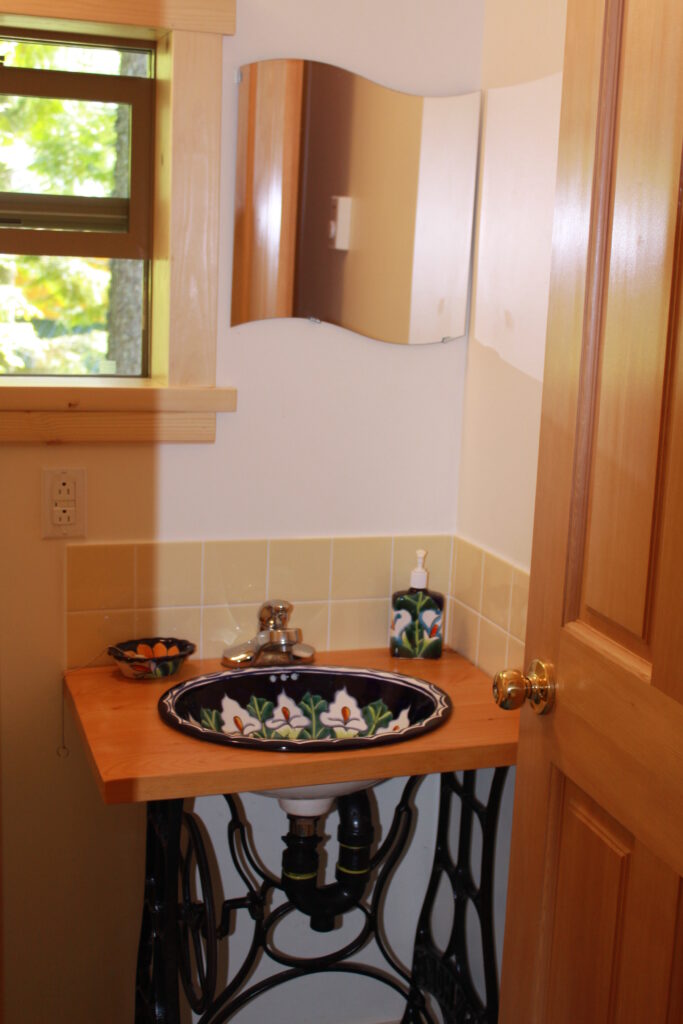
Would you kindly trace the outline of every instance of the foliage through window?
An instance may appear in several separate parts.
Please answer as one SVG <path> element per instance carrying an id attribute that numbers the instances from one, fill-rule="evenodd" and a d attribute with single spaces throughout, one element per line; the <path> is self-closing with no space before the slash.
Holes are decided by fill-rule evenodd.
<path id="1" fill-rule="evenodd" d="M 0 42 L 0 375 L 92 375 L 141 376 L 147 372 L 146 354 L 153 130 L 152 111 L 152 52 L 147 49 L 82 44 L 2 38 Z"/>

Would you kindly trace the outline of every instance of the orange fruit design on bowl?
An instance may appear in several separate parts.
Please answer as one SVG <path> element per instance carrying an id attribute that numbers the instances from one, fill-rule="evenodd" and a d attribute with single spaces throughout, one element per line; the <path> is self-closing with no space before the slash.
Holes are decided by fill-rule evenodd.
<path id="1" fill-rule="evenodd" d="M 131 658 L 140 657 L 149 659 L 180 655 L 179 649 L 176 644 L 172 644 L 167 647 L 163 642 L 158 641 L 152 646 L 146 643 L 138 643 L 135 651 L 126 651 L 125 653 L 127 658 Z"/>
<path id="2" fill-rule="evenodd" d="M 138 643 L 135 649 L 125 650 L 123 653 L 126 659 L 130 660 L 142 658 L 147 659 L 157 659 L 165 657 L 170 657 L 177 656 L 181 653 L 177 644 L 171 644 L 167 647 L 162 641 L 158 641 L 152 645 L 142 642 Z"/>

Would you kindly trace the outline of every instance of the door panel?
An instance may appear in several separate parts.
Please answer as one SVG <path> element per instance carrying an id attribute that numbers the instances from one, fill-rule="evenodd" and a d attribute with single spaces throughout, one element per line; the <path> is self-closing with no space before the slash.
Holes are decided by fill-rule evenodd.
<path id="1" fill-rule="evenodd" d="M 677 982 L 676 964 L 681 886 L 679 875 L 658 859 L 591 798 L 557 771 L 556 783 L 561 789 L 555 849 L 557 859 L 550 873 L 555 879 L 548 993 L 543 1020 L 555 1024 L 575 1024 L 586 1021 L 616 1021 L 620 1024 L 641 1024 L 652 1021 L 667 1021 L 667 1007 L 673 1007 L 671 986 Z M 644 970 L 643 948 L 646 941 L 648 965 Z M 588 920 L 584 911 L 589 906 Z"/>
<path id="2" fill-rule="evenodd" d="M 595 440 L 585 605 L 639 637 L 644 635 L 665 372 L 683 121 L 683 92 L 680 55 L 683 51 L 683 24 L 674 11 L 680 0 L 646 3 L 632 0 L 626 5 L 618 113 L 615 129 L 615 169 L 604 329 L 602 333 L 597 433 Z M 653 59 L 656 63 L 656 88 L 652 82 Z"/>
<path id="3" fill-rule="evenodd" d="M 649 1021 L 667 1021 L 667 1007 L 672 1006 L 671 986 L 680 975 L 680 961 L 676 958 L 677 925 L 677 907 L 681 891 L 681 881 L 678 875 L 659 861 L 641 844 L 636 843 L 631 857 L 619 954 L 618 996 L 614 1018 L 620 1024 L 642 1024 Z M 646 942 L 648 949 L 648 969 L 643 969 L 643 947 Z M 680 1015 L 674 1018 L 680 1023 Z"/>
<path id="4" fill-rule="evenodd" d="M 682 158 L 672 296 L 669 319 L 670 333 L 674 343 L 670 346 L 670 364 L 665 395 L 664 416 L 668 424 L 660 461 L 662 469 L 661 501 L 657 508 L 658 524 L 656 535 L 658 544 L 657 577 L 652 608 L 652 622 L 650 628 L 652 640 L 653 685 L 683 705 L 683 673 L 681 669 L 681 654 L 683 650 L 683 629 L 680 614 L 681 567 L 683 563 L 683 530 L 680 525 L 683 506 L 683 213 L 681 205 L 683 194 L 683 162 Z"/>
<path id="5" fill-rule="evenodd" d="M 683 372 L 681 354 L 681 141 L 683 132 L 683 7 L 678 0 L 569 0 L 547 345 L 526 656 L 554 663 L 557 681 L 556 704 L 549 716 L 522 713 L 503 965 L 500 1020 L 508 1024 L 621 1023 L 681 1024 L 681 876 L 683 872 L 683 674 L 679 668 L 683 646 Z"/>
<path id="6" fill-rule="evenodd" d="M 577 787 L 565 780 L 559 828 L 558 861 L 553 870 L 556 875 L 556 889 L 550 963 L 550 981 L 546 1013 L 546 1019 L 554 1024 L 573 1024 L 592 1018 L 608 1021 L 613 1006 L 614 981 L 617 971 L 615 937 L 622 928 L 622 916 L 632 848 L 632 838 Z M 582 891 L 582 901 L 592 907 L 591 927 L 586 929 L 583 908 L 576 900 L 577 891 Z M 577 975 L 581 978 L 581 984 L 574 983 Z"/>

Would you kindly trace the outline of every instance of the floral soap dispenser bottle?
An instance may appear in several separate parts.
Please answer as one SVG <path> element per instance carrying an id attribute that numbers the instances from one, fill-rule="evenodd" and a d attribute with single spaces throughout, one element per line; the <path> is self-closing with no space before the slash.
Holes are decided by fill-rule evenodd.
<path id="1" fill-rule="evenodd" d="M 417 550 L 417 565 L 410 575 L 410 589 L 395 592 L 392 597 L 392 622 L 390 634 L 390 651 L 393 656 L 406 658 L 435 659 L 441 657 L 443 644 L 442 629 L 444 598 L 442 594 L 427 589 L 428 574 L 424 566 L 426 550 Z"/>

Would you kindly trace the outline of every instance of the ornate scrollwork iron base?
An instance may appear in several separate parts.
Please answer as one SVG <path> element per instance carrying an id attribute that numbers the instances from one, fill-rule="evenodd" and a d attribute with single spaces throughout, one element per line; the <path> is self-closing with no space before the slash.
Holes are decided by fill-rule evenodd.
<path id="1" fill-rule="evenodd" d="M 497 980 L 492 915 L 492 880 L 496 825 L 506 769 L 496 769 L 486 805 L 475 798 L 475 771 L 465 772 L 461 783 L 453 772 L 442 775 L 436 850 L 430 881 L 417 928 L 412 971 L 408 971 L 395 959 L 383 934 L 385 889 L 407 843 L 413 819 L 412 797 L 420 777 L 411 778 L 406 782 L 386 837 L 374 854 L 367 796 L 364 792 L 338 798 L 340 853 L 334 884 L 317 885 L 317 837 L 312 819 L 290 818 L 281 879 L 265 871 L 252 847 L 237 801 L 225 795 L 230 817 L 226 834 L 231 858 L 244 887 L 244 894 L 224 901 L 218 915 L 203 836 L 195 815 L 183 811 L 180 799 L 148 804 L 146 878 L 136 985 L 135 1024 L 180 1024 L 179 978 L 188 1004 L 205 1024 L 223 1024 L 260 995 L 296 978 L 322 973 L 343 973 L 368 977 L 398 993 L 406 1002 L 401 1024 L 436 1024 L 426 994 L 436 999 L 446 1023 L 494 1024 L 497 1016 Z M 362 924 L 355 938 L 333 953 L 305 958 L 291 956 L 276 948 L 271 936 L 277 924 L 291 912 L 306 913 L 314 930 L 329 931 L 336 917 L 351 909 L 360 911 Z M 230 933 L 236 912 L 247 911 L 252 923 L 251 941 L 243 961 L 222 991 L 218 992 L 218 946 Z M 466 902 L 471 901 L 481 920 L 487 1004 L 478 997 L 471 977 L 465 931 Z M 455 907 L 452 933 L 445 951 L 440 951 L 432 938 L 431 920 L 441 876 L 445 872 L 452 885 Z M 481 822 L 483 835 L 480 883 L 475 887 L 470 866 L 473 816 Z M 447 847 L 453 798 L 460 799 L 461 813 L 457 863 L 453 862 Z M 373 940 L 390 970 L 381 970 L 349 959 Z M 258 982 L 246 984 L 257 962 L 264 955 L 283 969 Z M 271 899 L 278 890 L 287 898 L 275 909 L 270 909 Z"/>
<path id="2" fill-rule="evenodd" d="M 462 782 L 454 772 L 442 775 L 436 846 L 431 876 L 417 928 L 414 951 L 412 977 L 421 990 L 430 993 L 439 1005 L 445 1024 L 495 1024 L 498 1017 L 498 985 L 493 914 L 493 879 L 496 835 L 501 799 L 508 768 L 498 768 L 494 771 L 486 803 L 476 797 L 476 770 L 462 772 Z M 443 950 L 439 949 L 433 937 L 431 920 L 440 883 L 444 874 L 450 883 L 454 902 L 451 932 Z M 480 926 L 485 992 L 485 1003 L 479 996 L 473 981 L 466 929 L 467 904 L 474 907 Z M 480 823 L 482 834 L 479 885 L 475 884 L 472 866 L 472 834 L 475 817 Z M 449 837 L 453 822 L 453 799 L 459 799 L 460 813 L 457 858 L 453 859 L 450 849 Z"/>

